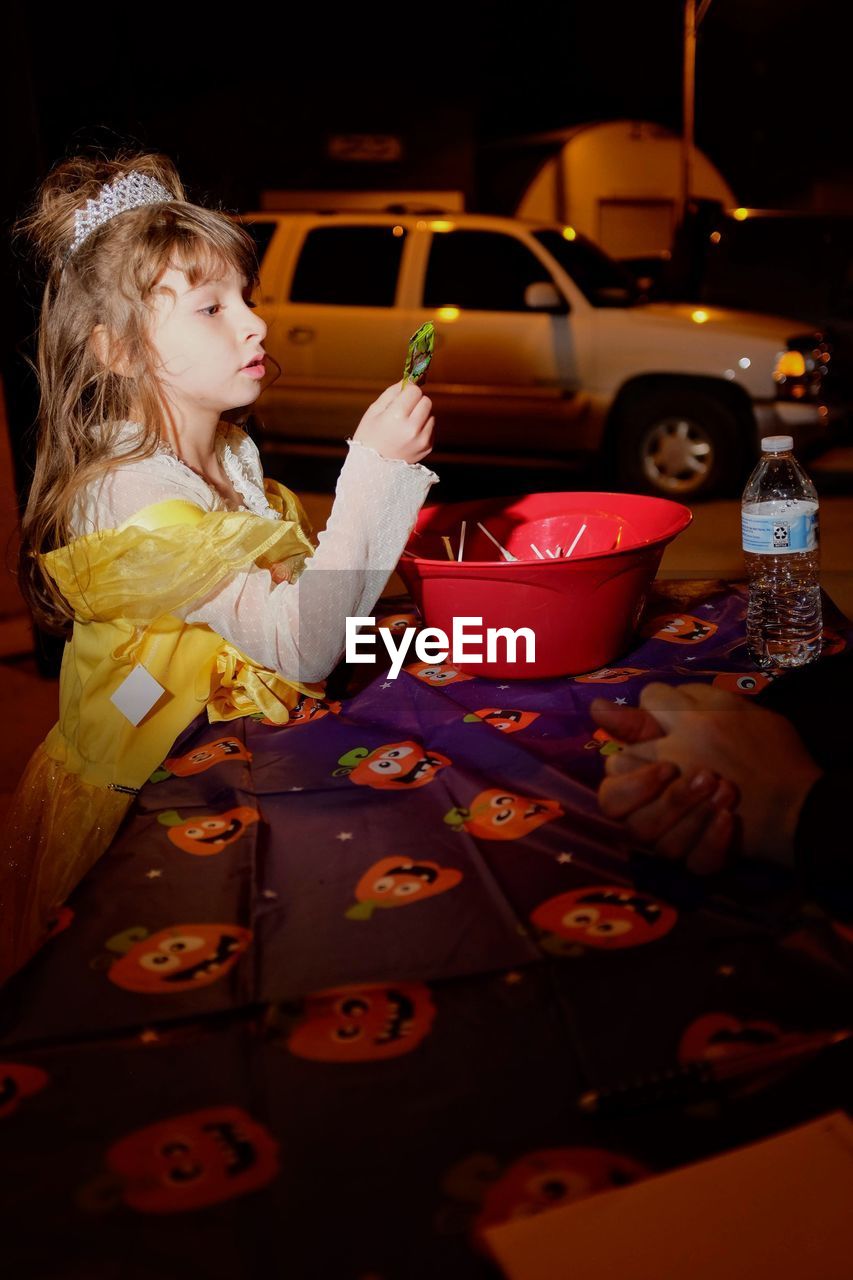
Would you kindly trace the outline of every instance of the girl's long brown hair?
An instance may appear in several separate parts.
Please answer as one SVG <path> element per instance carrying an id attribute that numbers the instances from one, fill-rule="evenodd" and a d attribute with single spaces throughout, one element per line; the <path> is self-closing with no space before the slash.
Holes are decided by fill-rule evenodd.
<path id="1" fill-rule="evenodd" d="M 40 390 L 35 469 L 21 528 L 19 587 L 37 623 L 47 631 L 68 635 L 75 615 L 39 563 L 38 555 L 70 541 L 72 515 L 85 487 L 106 473 L 118 455 L 115 445 L 119 424 L 129 419 L 140 424 L 139 438 L 121 450 L 122 461 L 152 456 L 165 433 L 170 416 L 156 373 L 156 356 L 149 340 L 154 288 L 167 266 L 183 269 L 192 287 L 234 266 L 254 285 L 259 277 L 253 240 L 234 215 L 189 203 L 174 165 L 164 154 L 124 151 L 113 156 L 76 156 L 58 163 L 41 184 L 30 211 L 15 224 L 15 234 L 29 238 L 46 280 L 39 320 L 36 369 Z M 132 170 L 150 175 L 172 193 L 174 201 L 125 211 L 93 231 L 65 262 L 74 233 L 74 213 L 111 181 Z M 105 364 L 91 337 L 99 324 L 108 336 L 110 359 Z"/>

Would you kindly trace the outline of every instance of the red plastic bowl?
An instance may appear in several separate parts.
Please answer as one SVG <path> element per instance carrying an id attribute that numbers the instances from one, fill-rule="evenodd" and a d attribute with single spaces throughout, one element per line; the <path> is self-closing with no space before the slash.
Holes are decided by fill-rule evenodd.
<path id="1" fill-rule="evenodd" d="M 484 655 L 481 664 L 454 663 L 461 670 L 474 674 L 519 678 L 537 678 L 584 673 L 612 663 L 628 650 L 665 547 L 692 522 L 692 512 L 684 505 L 665 499 L 629 494 L 555 492 L 439 505 L 423 508 L 398 568 L 427 626 L 439 628 L 451 638 L 454 617 L 482 617 L 482 626 L 468 628 L 474 632 L 500 627 L 533 629 L 536 639 L 535 662 L 525 663 L 525 645 L 519 642 L 516 663 L 507 661 L 504 643 L 499 642 L 495 662 L 486 662 L 486 644 L 467 646 Z M 539 560 L 531 548 L 533 542 L 543 554 L 560 546 L 565 554 L 583 524 L 587 525 L 570 558 Z M 441 537 L 449 536 L 454 555 L 458 552 L 461 521 L 467 522 L 463 561 L 449 560 Z M 518 561 L 505 561 L 498 550 L 476 526 L 479 520 Z"/>

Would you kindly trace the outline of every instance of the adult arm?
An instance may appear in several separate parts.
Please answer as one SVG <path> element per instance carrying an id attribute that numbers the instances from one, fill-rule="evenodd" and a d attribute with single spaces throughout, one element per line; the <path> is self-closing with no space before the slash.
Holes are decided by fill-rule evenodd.
<path id="1" fill-rule="evenodd" d="M 642 691 L 640 708 L 633 711 L 644 718 L 646 737 L 631 739 L 629 749 L 608 758 L 607 774 L 624 780 L 602 790 L 609 808 L 620 801 L 628 816 L 627 785 L 638 791 L 638 778 L 626 781 L 625 775 L 647 768 L 642 776 L 651 791 L 652 776 L 647 766 L 666 762 L 676 767 L 682 778 L 707 789 L 707 799 L 723 810 L 733 807 L 715 792 L 723 778 L 736 787 L 738 824 L 745 854 L 793 865 L 794 835 L 805 798 L 822 771 L 789 723 L 779 715 L 753 705 L 735 695 L 704 685 L 669 686 L 651 683 Z M 645 824 L 647 840 L 659 841 L 665 830 L 651 823 L 642 803 L 632 809 L 629 824 L 639 835 Z M 600 703 L 593 704 L 593 713 L 607 721 L 603 727 L 619 738 L 618 709 L 604 710 Z M 708 865 L 689 856 L 687 864 L 700 871 L 719 869 L 720 857 Z M 671 803 L 676 783 L 668 783 Z M 726 818 L 718 820 L 724 834 Z M 654 734 L 652 725 L 657 724 L 661 732 Z"/>

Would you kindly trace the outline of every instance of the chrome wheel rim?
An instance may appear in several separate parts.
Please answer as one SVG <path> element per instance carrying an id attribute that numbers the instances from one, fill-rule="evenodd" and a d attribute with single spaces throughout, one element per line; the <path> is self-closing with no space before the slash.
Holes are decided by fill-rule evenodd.
<path id="1" fill-rule="evenodd" d="M 642 442 L 642 467 L 647 480 L 657 488 L 671 494 L 687 494 L 701 489 L 706 483 L 714 465 L 714 445 L 712 439 L 700 424 L 683 416 L 671 416 L 656 422 L 646 433 Z"/>

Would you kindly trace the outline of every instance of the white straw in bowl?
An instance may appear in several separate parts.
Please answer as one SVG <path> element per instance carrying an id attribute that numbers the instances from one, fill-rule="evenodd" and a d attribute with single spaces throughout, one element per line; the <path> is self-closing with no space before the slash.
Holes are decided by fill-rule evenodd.
<path id="1" fill-rule="evenodd" d="M 535 544 L 531 543 L 530 545 L 531 549 L 540 560 L 542 560 L 545 558 L 542 553 L 539 549 Z"/>
<path id="2" fill-rule="evenodd" d="M 477 522 L 477 526 L 489 539 L 498 549 L 501 553 L 505 561 L 517 561 L 516 557 L 505 549 L 490 532 L 486 529 L 482 523 Z"/>
<path id="3" fill-rule="evenodd" d="M 568 558 L 572 553 L 586 529 L 587 527 L 585 522 L 580 528 L 567 552 L 565 554 L 564 558 Z"/>
<path id="4" fill-rule="evenodd" d="M 462 520 L 461 524 L 460 539 L 457 557 L 457 561 L 461 561 L 462 559 L 464 545 L 466 532 L 466 521 Z"/>

